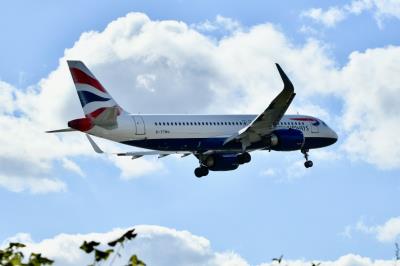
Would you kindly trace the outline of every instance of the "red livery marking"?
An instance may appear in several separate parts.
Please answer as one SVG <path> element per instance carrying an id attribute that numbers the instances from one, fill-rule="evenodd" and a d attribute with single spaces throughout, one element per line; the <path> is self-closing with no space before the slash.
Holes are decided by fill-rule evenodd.
<path id="1" fill-rule="evenodd" d="M 88 117 L 90 117 L 95 118 L 101 114 L 106 108 L 102 107 L 104 108 L 100 108 L 88 114 L 85 115 Z"/>
<path id="2" fill-rule="evenodd" d="M 69 127 L 83 132 L 90 130 L 93 126 L 92 120 L 89 118 L 79 118 L 81 119 L 77 119 L 69 121 L 68 124 Z"/>
<path id="3" fill-rule="evenodd" d="M 110 108 L 110 107 L 104 107 L 97 109 L 94 111 L 90 113 L 86 114 L 86 117 L 91 118 L 96 118 L 104 111 L 108 108 Z M 117 115 L 118 117 L 121 113 L 121 108 L 118 106 L 114 106 L 112 107 L 111 108 L 117 108 Z"/>
<path id="4" fill-rule="evenodd" d="M 314 122 L 317 120 L 313 118 L 290 118 L 290 120 L 303 121 L 310 121 Z"/>
<path id="5" fill-rule="evenodd" d="M 91 77 L 84 72 L 79 69 L 75 68 L 70 68 L 71 73 L 74 81 L 75 83 L 79 83 L 86 84 L 92 86 L 101 91 L 106 93 L 106 91 L 104 87 L 95 79 Z"/>

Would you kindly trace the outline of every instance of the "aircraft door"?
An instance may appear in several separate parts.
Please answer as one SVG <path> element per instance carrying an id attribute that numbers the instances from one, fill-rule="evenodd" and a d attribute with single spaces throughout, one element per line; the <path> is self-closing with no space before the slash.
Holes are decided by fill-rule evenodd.
<path id="1" fill-rule="evenodd" d="M 145 126 L 143 118 L 140 116 L 133 116 L 133 118 L 136 130 L 136 135 L 144 135 L 145 133 Z"/>

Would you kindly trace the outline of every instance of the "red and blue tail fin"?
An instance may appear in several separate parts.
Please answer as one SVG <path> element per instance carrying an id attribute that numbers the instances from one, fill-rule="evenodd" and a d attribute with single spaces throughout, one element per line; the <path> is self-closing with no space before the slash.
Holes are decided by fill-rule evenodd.
<path id="1" fill-rule="evenodd" d="M 116 103 L 116 102 L 102 85 L 86 66 L 80 61 L 70 61 L 69 59 L 68 64 L 78 95 L 80 101 L 86 118 L 84 119 L 86 124 L 96 125 L 108 128 L 116 126 L 116 117 L 125 111 Z M 73 129 L 77 126 L 70 120 Z M 93 127 L 88 125 L 84 128 Z"/>

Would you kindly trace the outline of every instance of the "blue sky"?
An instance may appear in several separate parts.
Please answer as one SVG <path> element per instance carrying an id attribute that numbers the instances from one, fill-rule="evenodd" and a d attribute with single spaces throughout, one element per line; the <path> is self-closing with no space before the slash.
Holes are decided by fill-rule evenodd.
<path id="1" fill-rule="evenodd" d="M 0 99 L 5 102 L 0 109 L 0 166 L 0 201 L 7 204 L 4 211 L 6 219 L 0 219 L 0 241 L 24 232 L 36 242 L 64 233 L 73 235 L 107 231 L 138 225 L 155 225 L 189 232 L 208 239 L 216 252 L 234 251 L 252 265 L 269 262 L 272 257 L 284 254 L 288 259 L 321 260 L 335 260 L 347 254 L 356 254 L 373 259 L 391 260 L 400 234 L 399 178 L 400 154 L 396 137 L 399 107 L 397 97 L 400 87 L 400 79 L 393 74 L 400 69 L 399 37 L 400 15 L 397 1 L 387 1 L 389 8 L 371 1 L 357 1 L 365 4 L 360 12 L 351 7 L 352 1 L 297 1 L 293 2 L 239 1 L 178 1 L 42 1 L 38 4 L 24 1 L 4 2 L 0 3 L 2 32 L 0 47 Z M 120 163 L 114 158 L 95 156 L 82 136 L 74 135 L 49 136 L 41 133 L 47 129 L 62 127 L 67 120 L 82 114 L 64 61 L 72 56 L 85 61 L 107 88 L 129 111 L 147 113 L 190 112 L 201 113 L 241 111 L 257 112 L 267 105 L 281 85 L 273 66 L 274 61 L 281 62 L 294 82 L 297 94 L 292 111 L 323 117 L 339 134 L 340 142 L 322 151 L 310 152 L 315 166 L 305 171 L 302 166 L 303 160 L 301 153 L 257 153 L 251 163 L 231 172 L 213 173 L 200 180 L 192 175 L 197 163 L 192 157 L 154 159 Z M 149 32 L 142 52 L 178 61 L 177 70 L 166 70 L 156 63 L 141 62 L 140 56 L 132 52 L 137 32 L 120 33 L 136 23 L 150 26 L 141 32 Z M 187 26 L 173 24 L 184 41 L 180 43 L 160 38 L 168 33 L 168 27 L 155 28 L 166 20 L 180 21 Z M 136 78 L 139 74 L 145 77 L 153 76 L 155 93 L 145 86 L 141 88 Z M 248 65 L 267 67 L 259 80 Z M 181 104 L 182 92 L 200 96 Z M 197 60 L 205 60 L 193 73 L 189 65 Z M 105 142 L 99 142 L 110 149 L 127 149 Z M 235 66 L 235 59 L 244 59 L 245 66 Z M 326 15 L 333 7 L 335 12 L 327 23 Z M 98 58 L 93 58 L 90 50 L 98 51 Z M 19 140 L 10 140 L 15 131 Z M 238 106 L 231 105 L 230 100 L 237 100 Z M 205 25 L 212 25 L 214 30 L 206 30 Z M 120 40 L 130 45 L 118 46 Z M 196 77 L 200 70 L 206 77 Z M 161 45 L 157 46 L 157 41 L 166 41 Z M 143 13 L 128 16 L 130 12 Z M 109 24 L 120 18 L 119 23 Z"/>

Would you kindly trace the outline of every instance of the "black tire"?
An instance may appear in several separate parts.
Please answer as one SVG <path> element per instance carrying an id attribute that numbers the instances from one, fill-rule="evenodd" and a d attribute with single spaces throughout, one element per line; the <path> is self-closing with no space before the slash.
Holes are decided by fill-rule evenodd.
<path id="1" fill-rule="evenodd" d="M 244 164 L 244 159 L 242 154 L 238 154 L 237 157 L 237 163 L 240 164 Z"/>
<path id="2" fill-rule="evenodd" d="M 209 173 L 209 169 L 206 167 L 202 167 L 200 168 L 201 170 L 202 176 L 207 176 Z"/>
<path id="3" fill-rule="evenodd" d="M 197 178 L 201 178 L 203 175 L 203 173 L 202 168 L 199 167 L 195 169 L 194 172 L 194 173 Z"/>
<path id="4" fill-rule="evenodd" d="M 313 166 L 313 162 L 311 161 L 306 161 L 304 164 L 305 167 L 308 168 L 312 167 Z"/>
<path id="5" fill-rule="evenodd" d="M 242 154 L 243 162 L 245 163 L 249 163 L 251 160 L 251 155 L 247 152 L 246 152 Z"/>

